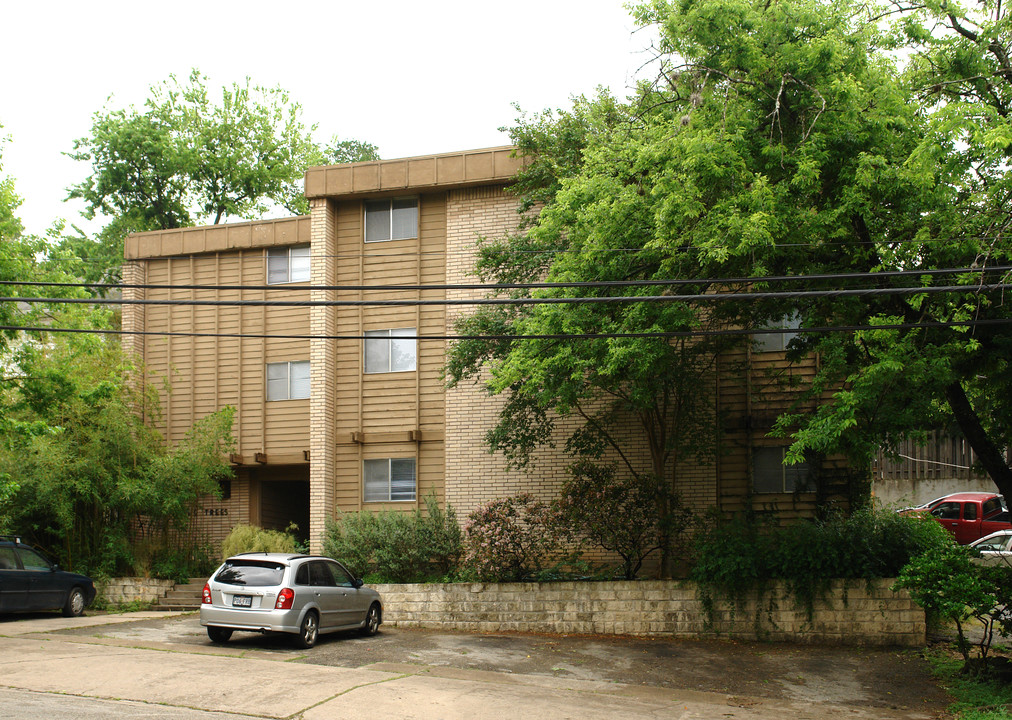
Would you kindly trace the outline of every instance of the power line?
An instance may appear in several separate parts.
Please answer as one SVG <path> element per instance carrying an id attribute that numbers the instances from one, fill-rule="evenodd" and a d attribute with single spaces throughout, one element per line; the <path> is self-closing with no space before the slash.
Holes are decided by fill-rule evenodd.
<path id="1" fill-rule="evenodd" d="M 1012 318 L 956 321 L 941 321 L 914 323 L 895 323 L 876 325 L 817 326 L 800 328 L 770 328 L 668 331 L 626 333 L 518 334 L 447 335 L 443 334 L 397 336 L 398 339 L 428 341 L 497 340 L 564 340 L 626 338 L 663 338 L 736 336 L 760 334 L 825 334 L 837 332 L 853 332 L 875 330 L 898 330 L 988 326 L 1012 324 Z M 62 328 L 47 326 L 22 326 L 0 325 L 0 331 L 46 332 L 80 334 L 128 335 L 170 337 L 246 339 L 339 340 L 363 340 L 376 338 L 362 334 L 316 335 L 311 334 L 194 332 L 178 331 L 137 331 L 117 329 L 87 328 Z"/>
<path id="2" fill-rule="evenodd" d="M 1012 265 L 975 268 L 940 268 L 873 272 L 829 273 L 805 275 L 785 275 L 758 277 L 647 279 L 639 280 L 513 283 L 433 284 L 343 285 L 326 285 L 322 286 L 291 284 L 231 285 L 99 283 L 40 281 L 0 281 L 0 286 L 85 288 L 112 290 L 137 289 L 152 290 L 249 291 L 367 291 L 484 290 L 491 291 L 525 289 L 596 288 L 658 286 L 719 285 L 794 282 L 814 282 L 826 280 L 878 279 L 1004 272 L 1012 271 Z"/>
<path id="3" fill-rule="evenodd" d="M 672 302 L 705 303 L 740 301 L 886 296 L 931 295 L 947 293 L 966 293 L 979 294 L 1012 289 L 1012 283 L 914 287 L 758 292 L 644 296 L 485 298 L 451 299 L 297 300 L 182 300 L 99 298 L 0 297 L 0 302 L 60 304 L 224 307 L 341 307 L 494 306 L 553 305 L 558 304 L 575 305 L 612 303 L 668 303 Z"/>

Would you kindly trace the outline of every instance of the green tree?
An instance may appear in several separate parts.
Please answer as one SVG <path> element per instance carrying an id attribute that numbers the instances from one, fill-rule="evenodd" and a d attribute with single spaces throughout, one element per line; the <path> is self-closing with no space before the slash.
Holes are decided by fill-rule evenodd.
<path id="1" fill-rule="evenodd" d="M 39 423 L 49 430 L 32 434 L 7 434 L 0 439 L 0 471 L 19 480 L 10 512 L 14 526 L 65 564 L 99 574 L 145 570 L 154 553 L 169 546 L 173 534 L 185 530 L 199 497 L 218 493 L 218 480 L 231 473 L 224 459 L 232 444 L 230 408 L 200 420 L 182 442 L 170 450 L 137 409 L 155 407 L 155 395 L 149 389 L 141 399 L 128 379 L 137 373 L 122 357 L 119 347 L 93 335 L 79 335 L 53 335 L 46 343 L 26 342 L 19 347 L 11 362 L 2 397 L 4 414 L 24 423 Z"/>
<path id="2" fill-rule="evenodd" d="M 805 327 L 868 327 L 864 330 L 803 334 L 789 346 L 792 361 L 818 355 L 818 373 L 805 399 L 833 397 L 816 411 L 784 414 L 776 431 L 793 438 L 790 460 L 844 451 L 857 467 L 866 467 L 877 448 L 948 422 L 957 422 L 1001 491 L 1012 497 L 1012 473 L 998 451 L 1012 440 L 1009 305 L 978 286 L 998 279 L 985 270 L 1008 264 L 1009 178 L 1006 168 L 1012 143 L 1005 106 L 1011 77 L 1003 51 L 1009 40 L 1005 11 L 995 4 L 979 6 L 975 20 L 951 3 L 929 4 L 885 27 L 881 10 L 863 3 L 790 0 L 773 4 L 748 0 L 656 0 L 633 8 L 639 23 L 656 25 L 660 38 L 656 82 L 642 84 L 626 104 L 606 95 L 577 101 L 572 110 L 523 118 L 510 132 L 530 162 L 516 187 L 528 205 L 544 208 L 522 233 L 483 244 L 481 272 L 500 281 L 698 280 L 676 292 L 701 296 L 692 303 L 550 306 L 481 312 L 458 329 L 497 337 L 538 333 L 577 336 L 576 340 L 465 341 L 453 347 L 447 371 L 452 384 L 488 368 L 491 391 L 508 395 L 502 422 L 489 438 L 496 448 L 528 447 L 547 441 L 547 410 L 568 414 L 587 398 L 576 386 L 603 398 L 635 388 L 626 409 L 641 416 L 679 394 L 661 388 L 724 347 L 705 335 L 692 342 L 581 337 L 592 333 L 762 328 L 794 313 Z M 746 303 L 737 296 L 744 291 L 830 291 L 840 289 L 844 274 L 859 276 L 851 288 L 897 294 L 773 297 Z M 674 290 L 645 286 L 621 293 L 660 295 Z M 915 53 L 905 75 L 894 58 Z M 681 345 L 683 358 L 699 353 L 695 363 L 672 360 Z M 569 294 L 571 290 L 544 289 L 538 295 Z M 893 277 L 889 271 L 920 272 L 912 277 Z M 940 272 L 951 268 L 976 269 L 974 273 Z M 578 288 L 580 295 L 610 291 Z M 792 276 L 791 284 L 767 279 Z M 937 20 L 942 30 L 923 30 Z"/>
<path id="3" fill-rule="evenodd" d="M 352 139 L 346 140 L 341 140 L 335 135 L 328 144 L 321 149 L 320 164 L 338 164 L 380 160 L 378 147 L 370 143 Z"/>
<path id="4" fill-rule="evenodd" d="M 106 108 L 94 114 L 90 135 L 75 140 L 70 158 L 91 164 L 91 174 L 82 182 L 69 188 L 69 196 L 86 202 L 85 216 L 91 219 L 101 214 L 111 221 L 94 241 L 82 233 L 66 240 L 66 246 L 89 261 L 89 279 L 99 279 L 121 261 L 123 238 L 132 232 L 183 227 L 199 222 L 219 223 L 228 218 L 254 219 L 279 206 L 300 214 L 308 209 L 302 193 L 302 179 L 307 166 L 324 163 L 376 158 L 376 147 L 360 141 L 333 139 L 330 146 L 321 149 L 312 138 L 313 129 L 302 121 L 302 108 L 281 87 L 267 88 L 251 84 L 251 79 L 222 88 L 218 98 L 208 89 L 207 78 L 194 69 L 185 83 L 173 76 L 152 88 L 142 108 Z"/>

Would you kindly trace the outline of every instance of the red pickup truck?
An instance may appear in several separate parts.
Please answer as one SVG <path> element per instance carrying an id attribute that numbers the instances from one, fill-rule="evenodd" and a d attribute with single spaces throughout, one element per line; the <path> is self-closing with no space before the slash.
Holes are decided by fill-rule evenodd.
<path id="1" fill-rule="evenodd" d="M 1012 522 L 1001 495 L 982 492 L 963 492 L 942 497 L 916 508 L 912 508 L 905 512 L 928 513 L 954 535 L 957 543 L 967 544 L 999 530 L 1012 529 Z"/>

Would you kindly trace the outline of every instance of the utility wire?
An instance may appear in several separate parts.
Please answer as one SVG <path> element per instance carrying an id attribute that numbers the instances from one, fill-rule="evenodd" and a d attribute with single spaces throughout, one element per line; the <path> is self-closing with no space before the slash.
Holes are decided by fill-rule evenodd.
<path id="1" fill-rule="evenodd" d="M 425 341 L 501 340 L 507 341 L 548 339 L 563 340 L 622 338 L 665 338 L 731 336 L 762 334 L 824 334 L 836 332 L 854 332 L 872 330 L 890 330 L 988 326 L 1012 324 L 1012 318 L 996 319 L 910 323 L 894 323 L 877 325 L 816 326 L 810 327 L 667 331 L 628 333 L 513 334 L 452 335 L 440 334 L 398 336 L 398 339 Z M 46 326 L 22 326 L 0 325 L 0 331 L 49 332 L 62 333 L 204 338 L 323 340 L 364 340 L 377 338 L 360 334 L 318 335 L 308 334 L 194 332 L 174 331 L 137 331 L 117 329 L 61 328 Z"/>
<path id="2" fill-rule="evenodd" d="M 69 283 L 49 281 L 0 281 L 0 286 L 86 288 L 109 290 L 138 289 L 204 290 L 227 291 L 386 291 L 463 290 L 485 290 L 492 291 L 522 289 L 592 288 L 654 286 L 721 285 L 863 279 L 877 280 L 889 278 L 1005 272 L 1012 271 L 1012 264 L 992 267 L 970 268 L 947 268 L 935 269 L 778 276 L 686 279 L 682 278 L 670 279 L 607 281 L 513 283 L 350 285 L 330 285 L 320 286 L 295 284 L 235 285 L 94 283 Z"/>
<path id="3" fill-rule="evenodd" d="M 991 284 L 885 288 L 699 294 L 646 296 L 482 298 L 462 299 L 288 300 L 171 300 L 151 299 L 0 297 L 0 302 L 20 303 L 111 305 L 282 307 L 334 307 L 437 306 L 506 306 L 572 304 L 682 302 L 695 303 L 789 299 L 924 295 L 971 292 L 975 294 L 1012 289 L 1012 283 Z"/>

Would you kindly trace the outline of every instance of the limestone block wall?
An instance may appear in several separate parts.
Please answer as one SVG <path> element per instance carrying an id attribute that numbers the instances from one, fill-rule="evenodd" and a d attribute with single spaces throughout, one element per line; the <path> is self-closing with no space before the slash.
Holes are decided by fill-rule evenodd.
<path id="1" fill-rule="evenodd" d="M 118 605 L 133 602 L 156 602 L 175 586 L 172 580 L 136 577 L 123 577 L 121 578 L 113 578 L 99 585 L 97 592 L 97 596 L 114 605 Z"/>
<path id="2" fill-rule="evenodd" d="M 692 638 L 719 637 L 810 643 L 880 646 L 922 646 L 926 639 L 925 614 L 905 592 L 892 592 L 892 580 L 885 579 L 870 584 L 834 582 L 825 600 L 816 601 L 811 619 L 804 608 L 798 608 L 781 585 L 775 585 L 764 598 L 757 617 L 755 602 L 734 610 L 718 603 L 710 626 L 695 584 L 687 581 L 635 581 L 486 584 L 482 583 L 373 585 L 382 594 L 385 624 L 395 627 L 419 627 L 477 632 L 539 632 L 577 634 L 614 634 Z"/>

